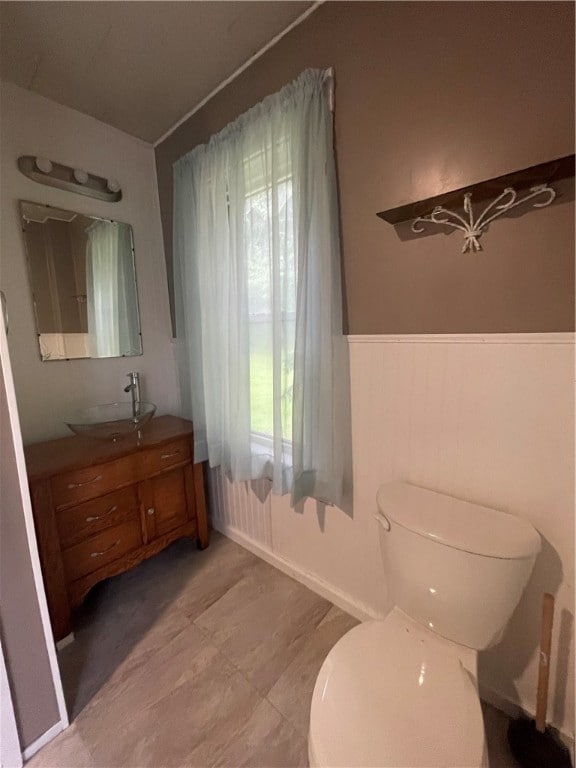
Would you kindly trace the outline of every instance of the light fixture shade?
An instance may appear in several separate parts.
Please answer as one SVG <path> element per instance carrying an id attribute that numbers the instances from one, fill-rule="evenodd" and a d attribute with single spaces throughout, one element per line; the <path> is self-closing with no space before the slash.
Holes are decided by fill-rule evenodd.
<path id="1" fill-rule="evenodd" d="M 18 168 L 22 174 L 40 184 L 62 189 L 78 194 L 89 196 L 107 202 L 119 202 L 122 198 L 122 191 L 119 183 L 116 179 L 103 177 L 87 171 L 80 167 L 75 168 L 41 156 L 31 155 L 20 155 L 17 160 Z"/>
<path id="2" fill-rule="evenodd" d="M 75 180 L 79 183 L 83 185 L 87 183 L 88 179 L 88 174 L 85 170 L 81 169 L 74 169 L 73 174 Z"/>
<path id="3" fill-rule="evenodd" d="M 35 157 L 35 163 L 36 167 L 42 172 L 47 174 L 51 172 L 53 168 L 53 164 L 49 159 L 42 157 Z"/>

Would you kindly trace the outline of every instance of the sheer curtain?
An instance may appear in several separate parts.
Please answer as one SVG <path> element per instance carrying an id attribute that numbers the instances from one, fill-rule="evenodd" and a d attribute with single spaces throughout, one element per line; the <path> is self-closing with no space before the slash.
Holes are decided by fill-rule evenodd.
<path id="1" fill-rule="evenodd" d="M 211 466 L 221 466 L 234 481 L 270 477 L 274 493 L 291 493 L 293 504 L 307 495 L 336 505 L 341 502 L 343 467 L 343 416 L 348 410 L 348 379 L 344 356 L 337 200 L 330 105 L 332 81 L 329 71 L 307 70 L 294 82 L 269 97 L 174 165 L 174 256 L 177 342 L 183 410 L 195 423 L 195 461 L 209 460 Z"/>
<path id="2" fill-rule="evenodd" d="M 94 223 L 87 229 L 86 264 L 88 329 L 90 357 L 105 357 L 141 354 L 137 297 L 130 226 L 124 224 L 102 220 Z"/>

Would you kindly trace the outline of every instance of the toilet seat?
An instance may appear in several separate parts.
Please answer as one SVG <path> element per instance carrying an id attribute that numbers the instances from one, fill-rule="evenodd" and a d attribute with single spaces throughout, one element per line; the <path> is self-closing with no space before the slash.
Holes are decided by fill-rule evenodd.
<path id="1" fill-rule="evenodd" d="M 429 768 L 433 766 L 477 768 L 485 764 L 483 719 L 475 679 L 475 653 L 429 631 L 395 608 L 385 620 L 361 624 L 343 636 L 327 656 L 318 676 L 312 699 L 309 738 L 310 765 L 327 767 Z"/>

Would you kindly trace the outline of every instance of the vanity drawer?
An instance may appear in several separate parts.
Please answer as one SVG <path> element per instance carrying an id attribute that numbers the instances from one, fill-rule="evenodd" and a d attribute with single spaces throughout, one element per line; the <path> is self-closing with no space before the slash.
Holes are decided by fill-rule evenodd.
<path id="1" fill-rule="evenodd" d="M 61 548 L 65 549 L 77 543 L 86 539 L 107 528 L 129 520 L 139 518 L 139 501 L 136 485 L 124 489 L 64 510 L 57 511 L 57 524 Z"/>
<path id="2" fill-rule="evenodd" d="M 139 454 L 134 454 L 110 462 L 63 474 L 53 477 L 51 482 L 53 501 L 56 509 L 59 510 L 101 496 L 122 486 L 139 480 L 141 475 L 138 471 Z"/>
<path id="3" fill-rule="evenodd" d="M 147 450 L 143 454 L 143 468 L 146 476 L 157 473 L 174 465 L 178 465 L 191 460 L 192 453 L 190 439 L 182 439 Z"/>
<path id="4" fill-rule="evenodd" d="M 72 581 L 80 578 L 112 562 L 142 545 L 141 525 L 139 519 L 134 519 L 107 529 L 85 541 L 77 544 L 62 552 L 64 567 L 68 580 Z"/>

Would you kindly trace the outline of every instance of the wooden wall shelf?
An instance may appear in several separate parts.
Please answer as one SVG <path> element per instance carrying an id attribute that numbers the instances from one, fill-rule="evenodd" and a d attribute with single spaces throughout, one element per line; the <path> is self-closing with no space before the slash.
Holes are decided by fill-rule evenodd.
<path id="1" fill-rule="evenodd" d="M 528 192 L 535 185 L 548 184 L 575 177 L 575 158 L 573 154 L 561 158 L 487 180 L 446 193 L 379 212 L 378 216 L 393 225 L 412 220 L 430 214 L 436 207 L 462 209 L 465 194 L 472 194 L 473 204 L 491 201 L 502 193 L 506 188 L 511 187 L 518 193 Z"/>

